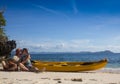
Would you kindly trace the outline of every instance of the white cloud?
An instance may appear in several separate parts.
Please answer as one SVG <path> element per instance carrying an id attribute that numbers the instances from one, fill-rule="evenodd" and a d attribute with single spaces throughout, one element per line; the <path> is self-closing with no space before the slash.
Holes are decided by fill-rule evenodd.
<path id="1" fill-rule="evenodd" d="M 120 52 L 120 45 L 117 45 L 113 43 L 114 44 L 110 43 L 112 44 L 108 43 L 102 44 L 97 43 L 96 45 L 95 41 L 90 40 L 86 39 L 81 39 L 83 40 L 76 39 L 78 40 L 72 40 L 66 41 L 62 40 L 64 41 L 60 40 L 56 41 L 57 40 L 49 40 L 37 42 L 28 41 L 20 40 L 22 41 L 17 41 L 17 47 L 23 48 L 25 47 L 29 49 L 30 51 L 41 52 L 73 52 L 88 51 L 94 51 L 92 52 L 97 51 L 110 50 L 116 52 Z"/>
<path id="2" fill-rule="evenodd" d="M 84 44 L 85 46 L 89 44 L 89 40 L 78 40 L 64 41 L 50 41 L 52 40 L 46 41 L 41 41 L 37 43 L 34 42 L 21 40 L 22 41 L 17 41 L 17 47 L 24 48 L 25 47 L 29 48 L 30 51 L 37 51 L 38 52 L 42 51 L 46 52 L 44 51 L 48 52 L 48 51 L 52 52 L 56 51 L 54 52 L 61 52 L 72 51 L 76 51 L 82 47 L 83 47 Z"/>
<path id="3" fill-rule="evenodd" d="M 78 13 L 77 4 L 76 6 L 76 1 L 74 0 L 72 0 L 72 5 L 74 14 L 77 14 Z"/>
<path id="4" fill-rule="evenodd" d="M 70 18 L 65 14 L 54 10 L 43 6 L 42 5 L 32 4 L 32 6 L 39 8 L 49 13 L 57 15 L 62 16 L 68 19 Z"/>

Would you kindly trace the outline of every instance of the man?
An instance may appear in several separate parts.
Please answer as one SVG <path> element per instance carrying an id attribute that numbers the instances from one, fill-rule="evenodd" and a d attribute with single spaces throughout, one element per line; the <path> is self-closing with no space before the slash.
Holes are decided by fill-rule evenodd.
<path id="1" fill-rule="evenodd" d="M 4 61 L 2 61 L 3 70 L 8 71 L 17 71 L 18 70 L 17 65 L 14 60 L 15 59 L 10 58 Z"/>

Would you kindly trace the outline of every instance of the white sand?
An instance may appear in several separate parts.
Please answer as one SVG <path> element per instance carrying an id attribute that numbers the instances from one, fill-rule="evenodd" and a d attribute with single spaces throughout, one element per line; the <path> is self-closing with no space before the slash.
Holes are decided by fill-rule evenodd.
<path id="1" fill-rule="evenodd" d="M 24 72 L 20 71 L 16 72 L 10 72 L 0 71 L 0 84 L 120 84 L 120 71 L 118 71 L 115 73 L 114 73 L 110 71 L 104 71 L 104 69 L 101 70 L 89 72 L 83 72 L 85 73 L 81 72 L 82 73 L 78 72 L 74 73 L 76 72 L 42 72 L 38 73 L 30 72 Z M 0 69 L 2 69 L 1 64 L 0 65 Z"/>
<path id="2" fill-rule="evenodd" d="M 0 84 L 120 84 L 120 74 L 115 73 L 111 73 L 95 72 L 82 73 L 78 72 L 75 73 L 69 72 L 70 73 L 66 72 L 43 72 L 39 73 L 27 72 L 8 72 L 0 71 Z M 80 79 L 80 81 L 73 81 L 70 79 L 78 80 L 76 79 Z"/>

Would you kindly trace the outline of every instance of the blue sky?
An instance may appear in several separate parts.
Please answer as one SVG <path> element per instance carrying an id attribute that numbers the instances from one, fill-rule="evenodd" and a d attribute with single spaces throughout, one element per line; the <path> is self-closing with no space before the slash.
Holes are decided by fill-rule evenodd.
<path id="1" fill-rule="evenodd" d="M 110 50 L 116 52 L 120 52 L 120 1 L 118 0 L 0 0 L 0 8 L 5 7 L 6 9 L 4 15 L 7 21 L 6 31 L 9 36 L 10 39 L 13 39 L 17 41 L 17 47 L 22 47 L 20 48 L 27 47 L 30 51 L 43 52 L 70 52 L 89 51 L 93 51 Z"/>

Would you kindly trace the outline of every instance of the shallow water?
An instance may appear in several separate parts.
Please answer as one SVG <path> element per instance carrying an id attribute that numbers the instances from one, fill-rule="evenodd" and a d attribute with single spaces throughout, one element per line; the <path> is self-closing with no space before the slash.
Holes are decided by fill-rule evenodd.
<path id="1" fill-rule="evenodd" d="M 52 53 L 54 54 L 50 53 L 52 54 L 31 54 L 31 58 L 34 60 L 50 61 L 96 61 L 106 58 L 108 59 L 108 63 L 106 67 L 107 68 L 111 68 L 115 69 L 120 68 L 120 54 L 87 54 L 73 53 Z"/>

